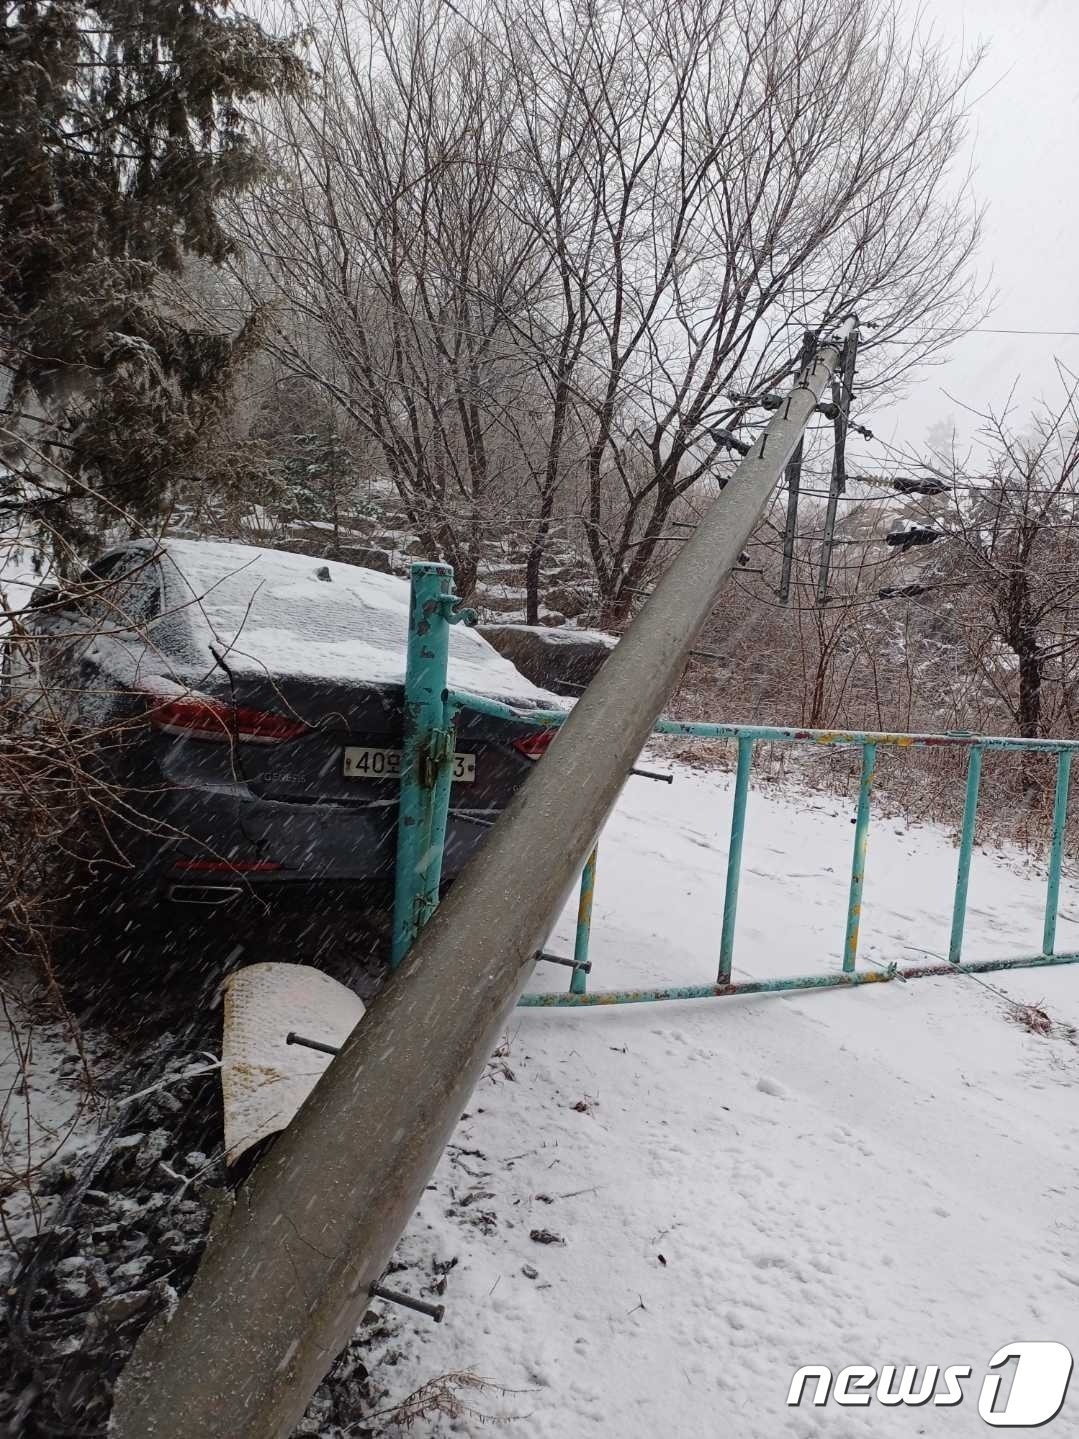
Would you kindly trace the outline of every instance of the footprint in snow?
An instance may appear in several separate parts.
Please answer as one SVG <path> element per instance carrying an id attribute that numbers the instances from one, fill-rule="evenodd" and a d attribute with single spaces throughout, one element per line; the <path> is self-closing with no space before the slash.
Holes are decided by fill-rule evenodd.
<path id="1" fill-rule="evenodd" d="M 761 1253 L 752 1258 L 753 1265 L 760 1270 L 776 1268 L 787 1268 L 790 1262 L 789 1257 L 782 1253 Z"/>

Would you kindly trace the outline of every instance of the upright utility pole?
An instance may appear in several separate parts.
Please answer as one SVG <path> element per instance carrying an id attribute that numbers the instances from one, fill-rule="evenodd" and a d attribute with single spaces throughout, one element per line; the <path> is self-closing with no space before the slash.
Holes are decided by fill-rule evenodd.
<path id="1" fill-rule="evenodd" d="M 837 407 L 834 423 L 834 452 L 818 575 L 817 600 L 822 605 L 827 602 L 829 576 L 839 496 L 845 493 L 846 485 L 845 445 L 849 427 L 849 418 L 857 356 L 858 335 L 856 329 L 847 340 L 841 359 L 841 376 L 833 377 L 831 388 L 833 404 Z"/>
<path id="2" fill-rule="evenodd" d="M 801 474 L 804 451 L 804 435 L 799 441 L 785 471 L 785 482 L 788 496 L 780 584 L 778 597 L 781 604 L 786 605 L 789 601 L 794 553 L 796 543 Z M 803 337 L 800 365 L 804 366 L 812 357 L 816 341 L 815 335 L 808 330 Z"/>
<path id="3" fill-rule="evenodd" d="M 288 1439 L 327 1370 L 353 1333 L 496 1042 L 555 918 L 682 670 L 724 582 L 765 507 L 855 327 L 850 318 L 821 343 L 784 403 L 667 571 L 562 728 L 558 743 L 536 767 L 283 1135 L 256 1169 L 172 1318 L 146 1334 L 117 1389 L 110 1439 Z"/>
<path id="4" fill-rule="evenodd" d="M 780 603 L 785 605 L 789 602 L 793 561 L 796 538 L 802 462 L 804 450 L 804 438 L 800 438 L 793 455 L 785 470 L 785 479 L 788 496 L 780 584 L 778 595 Z"/>

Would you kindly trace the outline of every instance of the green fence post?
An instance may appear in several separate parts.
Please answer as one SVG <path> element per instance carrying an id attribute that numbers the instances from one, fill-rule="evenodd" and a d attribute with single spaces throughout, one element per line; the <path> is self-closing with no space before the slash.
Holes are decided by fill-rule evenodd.
<path id="1" fill-rule="evenodd" d="M 1066 826 L 1070 775 L 1073 751 L 1064 750 L 1059 753 L 1057 773 L 1043 938 L 1042 953 L 1051 956 L 1054 951 L 1059 902 L 1060 879 Z"/>
<path id="2" fill-rule="evenodd" d="M 390 968 L 397 968 L 437 904 L 452 761 L 452 731 L 448 757 L 440 754 L 440 741 L 446 732 L 444 727 L 449 645 L 452 569 L 445 564 L 417 563 L 411 566 L 409 621 L 403 707 L 404 716 Z M 433 833 L 435 810 L 440 803 L 443 816 L 440 836 Z"/>
<path id="3" fill-rule="evenodd" d="M 721 985 L 728 984 L 731 977 L 746 810 L 754 744 L 754 739 L 744 736 L 738 739 L 737 764 L 725 887 L 719 964 L 717 983 Z"/>
<path id="4" fill-rule="evenodd" d="M 843 957 L 843 971 L 851 974 L 855 968 L 859 937 L 870 814 L 871 789 L 875 773 L 877 747 L 875 743 L 864 743 L 862 747 L 862 764 L 853 853 Z"/>
<path id="5" fill-rule="evenodd" d="M 586 962 L 588 958 L 598 850 L 597 846 L 590 854 L 582 871 L 574 951 L 574 960 L 579 964 Z M 587 986 L 587 974 L 583 969 L 575 968 L 571 973 L 570 992 L 574 994 L 585 994 Z"/>
<path id="6" fill-rule="evenodd" d="M 969 752 L 966 793 L 953 907 L 953 911 L 948 960 L 953 964 L 958 964 L 961 958 L 965 923 L 970 866 L 974 841 L 982 759 L 982 748 L 974 745 Z"/>

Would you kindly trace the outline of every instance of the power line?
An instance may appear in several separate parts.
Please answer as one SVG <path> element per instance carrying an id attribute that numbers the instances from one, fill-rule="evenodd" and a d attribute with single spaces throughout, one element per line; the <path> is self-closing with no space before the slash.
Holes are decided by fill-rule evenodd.
<path id="1" fill-rule="evenodd" d="M 1073 330 L 1061 330 L 1030 328 L 1002 328 L 977 326 L 969 330 L 952 331 L 950 327 L 926 327 L 926 332 L 933 333 L 947 333 L 954 332 L 957 338 L 962 338 L 968 334 L 1026 335 L 1035 336 L 1060 337 L 1079 337 L 1079 331 Z"/>
<path id="2" fill-rule="evenodd" d="M 855 594 L 836 601 L 823 604 L 797 605 L 785 604 L 776 599 L 768 599 L 736 579 L 731 582 L 749 599 L 766 607 L 797 613 L 827 613 L 832 614 L 873 604 L 884 604 L 893 602 L 877 593 Z M 921 593 L 930 594 L 939 590 L 966 588 L 974 581 L 964 580 L 960 581 L 945 581 L 927 586 Z"/>

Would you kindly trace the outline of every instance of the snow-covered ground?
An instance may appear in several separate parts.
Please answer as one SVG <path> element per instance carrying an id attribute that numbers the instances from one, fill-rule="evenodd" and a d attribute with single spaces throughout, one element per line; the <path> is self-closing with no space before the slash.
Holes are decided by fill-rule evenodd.
<path id="1" fill-rule="evenodd" d="M 976 1401 L 989 1358 L 1011 1341 L 1056 1340 L 1079 1354 L 1079 1045 L 1079 966 L 898 982 L 852 990 L 565 1011 L 518 1009 L 398 1252 L 407 1267 L 394 1286 L 421 1294 L 444 1272 L 446 1319 L 440 1327 L 393 1309 L 393 1333 L 373 1344 L 372 1370 L 390 1405 L 440 1376 L 470 1370 L 499 1388 L 461 1393 L 474 1410 L 501 1416 L 514 1439 L 653 1439 L 654 1435 L 795 1439 L 848 1435 L 975 1436 L 988 1432 Z M 730 797 L 728 776 L 676 766 L 674 786 L 631 779 L 601 845 L 592 952 L 595 987 L 708 981 L 715 973 Z M 749 808 L 735 975 L 768 976 L 839 967 L 854 803 L 756 783 Z M 945 952 L 956 850 L 943 830 L 880 819 L 871 833 L 863 928 L 865 962 L 915 961 Z M 786 1407 L 792 1375 L 804 1365 L 971 1365 L 959 1407 Z M 971 891 L 967 957 L 1034 953 L 1040 936 L 1044 872 L 1021 855 L 976 853 Z M 25 1064 L 6 1079 L 8 1139 L 26 1125 L 21 1082 L 46 1106 L 30 1141 L 35 1159 L 90 1136 L 70 1058 L 40 1033 Z M 1079 949 L 1079 888 L 1073 874 L 1063 888 L 1060 949 Z M 422 1418 L 411 1432 L 429 1436 L 486 1432 L 475 1414 Z M 1035 1035 L 1016 1022 L 1003 995 L 1045 1008 L 1054 1032 Z M 1049 1434 L 1079 1435 L 1079 1379 Z M 570 904 L 551 947 L 568 952 L 574 924 Z M 541 965 L 532 983 L 560 987 L 566 972 Z M 17 1146 L 7 1154 L 12 1179 L 26 1159 Z M 35 1227 L 19 1201 L 15 1222 Z"/>
<path id="2" fill-rule="evenodd" d="M 42 575 L 34 571 L 31 548 L 16 542 L 11 534 L 0 533 L 0 589 L 10 610 L 17 612 L 27 604 L 36 586 L 41 583 Z M 7 621 L 0 612 L 0 632 L 7 628 Z"/>
<path id="3" fill-rule="evenodd" d="M 1079 1049 L 1065 1026 L 1079 1022 L 1079 967 L 900 982 L 852 990 L 568 1011 L 518 1010 L 401 1249 L 417 1266 L 458 1261 L 448 1274 L 443 1325 L 405 1318 L 394 1347 L 405 1354 L 379 1376 L 399 1398 L 442 1373 L 468 1369 L 515 1393 L 462 1396 L 479 1410 L 512 1416 L 503 1432 L 525 1439 L 729 1435 L 744 1439 L 837 1435 L 976 1436 L 990 1431 L 976 1411 L 981 1379 L 994 1352 L 1014 1340 L 1054 1340 L 1079 1352 Z M 592 951 L 595 987 L 707 981 L 715 971 L 730 795 L 727 777 L 679 769 L 673 787 L 631 779 L 601 847 Z M 751 798 L 735 974 L 767 977 L 839 966 L 854 805 L 812 795 L 756 790 Z M 913 961 L 945 953 L 956 851 L 942 830 L 879 820 L 871 833 L 862 948 L 867 962 Z M 972 1365 L 959 1407 L 786 1407 L 791 1377 L 803 1365 Z M 971 887 L 967 958 L 1035 953 L 1040 946 L 1043 871 L 1018 857 L 977 852 Z M 1043 1007 L 1060 1028 L 1043 1037 L 1010 1019 L 1004 995 Z M 1059 949 L 1079 948 L 1079 888 L 1065 884 Z M 1049 1433 L 1079 1434 L 1079 1379 Z M 415 1433 L 478 1433 L 477 1418 L 426 1419 Z M 559 987 L 566 975 L 540 965 L 533 983 Z M 558 929 L 563 953 L 573 931 L 569 909 Z M 544 1229 L 565 1242 L 543 1244 L 529 1236 Z"/>
<path id="4" fill-rule="evenodd" d="M 20 1237 L 37 1232 L 48 1220 L 53 1203 L 37 1194 L 37 1178 L 42 1167 L 92 1141 L 97 1125 L 97 1112 L 85 1086 L 80 1057 L 57 1024 L 33 1019 L 34 1004 L 22 1001 L 32 988 L 32 975 L 4 973 L 0 989 L 0 1201 L 2 1205 L 4 1237 Z M 9 1247 L 0 1243 L 0 1271 L 11 1257 Z"/>

